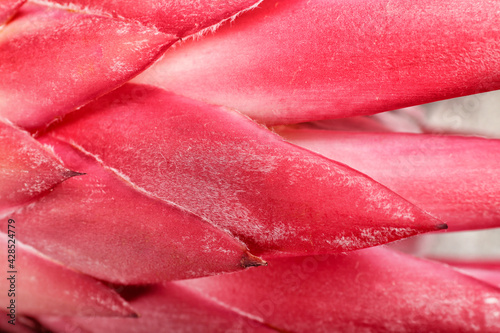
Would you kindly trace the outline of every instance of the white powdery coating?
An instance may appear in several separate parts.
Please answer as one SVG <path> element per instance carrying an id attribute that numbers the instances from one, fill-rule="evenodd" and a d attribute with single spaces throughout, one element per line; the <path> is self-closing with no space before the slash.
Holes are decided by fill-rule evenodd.
<path id="1" fill-rule="evenodd" d="M 164 233 L 166 248 L 170 248 L 168 255 L 176 256 L 177 247 L 185 249 L 186 244 L 197 244 L 188 253 L 186 261 L 193 260 L 191 251 L 196 251 L 195 259 L 206 258 L 208 262 L 222 258 L 228 261 L 228 265 L 224 269 L 240 268 L 241 260 L 247 256 L 246 249 L 244 245 L 233 238 L 230 233 L 197 216 L 200 228 L 207 228 L 202 237 L 192 237 L 190 231 L 186 230 L 184 235 L 180 235 L 172 231 L 179 225 L 173 226 L 176 220 L 167 219 L 163 221 L 160 217 L 156 224 L 160 227 L 165 227 Z M 94 254 L 79 250 L 73 252 L 71 247 L 64 246 L 64 252 L 71 257 L 77 258 L 78 268 L 85 267 L 99 268 L 109 276 L 119 276 L 119 281 L 123 283 L 129 283 L 131 278 L 141 278 L 130 274 L 124 278 L 120 267 L 116 266 L 112 258 L 103 257 L 96 259 Z M 161 200 L 153 194 L 132 183 L 127 176 L 115 169 L 104 165 L 102 159 L 98 156 L 89 152 L 74 142 L 68 142 L 75 148 L 96 161 L 104 169 L 110 172 L 123 182 L 123 186 L 132 188 L 136 192 L 144 196 L 146 200 L 160 202 L 165 206 L 175 207 L 176 214 L 188 213 L 194 215 L 178 205 Z M 77 200 L 84 203 L 88 202 L 89 208 L 99 204 L 104 207 L 108 206 L 108 200 L 112 193 L 112 189 L 108 186 L 94 181 L 86 191 L 88 194 Z M 199 264 L 189 266 L 183 273 L 182 278 L 203 276 L 218 273 L 211 268 Z M 44 243 L 43 248 L 54 254 L 58 253 L 57 248 L 52 247 L 50 243 Z M 169 263 L 169 259 L 160 257 L 150 262 L 165 264 Z M 141 224 L 144 229 L 148 227 L 149 220 Z M 120 220 L 124 227 L 128 225 L 128 221 Z M 172 229 L 171 237 L 168 228 Z M 101 195 L 109 191 L 108 195 Z M 198 224 L 191 226 L 197 228 Z M 43 239 L 37 241 L 43 243 Z M 135 204 L 140 207 L 140 203 Z M 149 235 L 145 233 L 145 237 Z"/>
<path id="2" fill-rule="evenodd" d="M 241 14 L 257 7 L 264 0 L 259 0 L 245 8 L 241 8 L 245 1 L 228 1 L 222 4 L 210 0 L 204 1 L 174 1 L 170 0 L 158 1 L 144 1 L 135 6 L 129 1 L 106 1 L 102 3 L 88 5 L 60 0 L 36 0 L 32 2 L 49 7 L 77 12 L 89 15 L 100 16 L 144 26 L 175 35 L 176 37 L 199 38 L 209 32 L 214 32 L 227 21 L 232 22 Z M 233 13 L 230 17 L 226 16 Z"/>
<path id="3" fill-rule="evenodd" d="M 347 251 L 374 246 L 381 244 L 384 244 L 396 238 L 404 238 L 419 234 L 418 230 L 410 228 L 384 227 L 380 227 L 376 228 L 364 228 L 360 229 L 358 234 L 342 232 L 341 235 L 330 240 L 326 240 L 327 243 L 331 245 Z"/>
<path id="4" fill-rule="evenodd" d="M 121 85 L 153 63 L 177 39 L 172 35 L 164 34 L 153 28 L 122 20 L 47 7 L 28 2 L 26 12 L 8 26 L 0 36 L 1 42 L 0 57 L 7 56 L 6 60 L 0 63 L 0 72 L 7 73 L 4 80 L 0 81 L 0 113 L 22 127 L 31 129 L 40 128 Z M 33 52 L 25 52 L 30 46 Z M 56 56 L 59 61 L 52 61 Z M 132 43 L 125 46 L 125 42 Z M 22 61 L 15 60 L 22 57 Z"/>
<path id="5" fill-rule="evenodd" d="M 249 246 L 251 250 L 264 249 L 269 252 L 312 251 L 318 248 L 331 248 L 335 237 L 337 243 L 374 244 L 374 240 L 392 241 L 406 234 L 400 230 L 381 230 L 387 233 L 386 237 L 367 228 L 389 227 L 428 230 L 434 227 L 432 219 L 409 202 L 357 171 L 316 154 L 289 144 L 273 133 L 235 112 L 214 107 L 145 86 L 126 85 L 101 103 L 88 106 L 102 111 L 53 132 L 58 139 L 69 143 L 97 159 L 101 164 L 143 193 L 189 212 L 231 233 Z M 116 116 L 125 120 L 117 125 Z"/>
<path id="6" fill-rule="evenodd" d="M 105 17 L 112 18 L 112 15 L 96 8 L 91 8 L 87 6 L 84 6 L 69 2 L 63 5 L 61 4 L 55 3 L 49 0 L 30 0 L 30 2 L 36 3 L 44 6 L 54 8 L 76 12 L 84 13 L 90 15 L 101 16 Z"/>
<path id="7" fill-rule="evenodd" d="M 484 303 L 487 304 L 495 304 L 499 303 L 499 300 L 497 298 L 493 297 L 488 297 L 490 298 L 485 298 Z"/>
<path id="8" fill-rule="evenodd" d="M 258 7 L 264 0 L 258 0 L 255 4 L 235 14 L 230 17 L 223 20 L 218 23 L 203 29 L 187 37 L 185 40 L 194 39 L 194 40 L 198 40 L 202 38 L 206 35 L 212 33 L 212 34 L 216 32 L 220 27 L 228 22 L 231 23 L 239 16 L 244 13 L 248 11 L 250 11 Z M 183 40 L 182 40 L 175 44 L 178 45 L 182 44 Z"/>
<path id="9" fill-rule="evenodd" d="M 2 155 L 0 162 L 0 206 L 9 205 L 13 206 L 27 202 L 32 198 L 50 189 L 67 178 L 70 174 L 70 171 L 66 169 L 49 148 L 47 149 L 36 141 L 27 133 L 14 127 L 8 123 L 4 126 L 0 121 L 0 155 Z"/>
<path id="10" fill-rule="evenodd" d="M 95 159 L 103 168 L 112 172 L 122 179 L 128 184 L 136 190 L 141 193 L 147 196 L 152 198 L 159 199 L 155 194 L 148 191 L 134 183 L 133 183 L 129 177 L 118 170 L 105 164 L 103 160 L 97 155 L 93 154 L 89 152 L 72 140 L 68 143 L 86 155 L 91 157 Z M 193 213 L 178 205 L 173 202 L 171 202 L 161 199 L 183 211 L 190 213 L 194 215 Z M 64 139 L 56 136 L 53 136 L 57 139 L 66 142 Z"/>
<path id="11" fill-rule="evenodd" d="M 216 224 L 226 230 L 232 230 L 237 235 L 250 235 L 263 244 L 270 244 L 295 238 L 300 234 L 306 234 L 310 231 L 308 227 L 289 223 L 286 216 L 262 219 L 242 198 L 250 190 L 246 187 L 256 179 L 262 179 L 279 171 L 278 169 L 285 159 L 288 165 L 286 176 L 290 186 L 299 185 L 305 181 L 304 175 L 310 175 L 312 170 L 319 166 L 325 171 L 315 176 L 308 176 L 308 180 L 321 183 L 328 182 L 331 187 L 363 187 L 365 192 L 371 194 L 366 196 L 367 200 L 362 209 L 368 212 L 392 211 L 394 220 L 405 219 L 414 221 L 415 217 L 411 211 L 411 206 L 392 202 L 391 198 L 360 175 L 353 175 L 340 168 L 320 159 L 292 150 L 284 157 L 281 150 L 269 148 L 266 154 L 262 154 L 259 146 L 251 142 L 234 144 L 212 145 L 208 151 L 204 150 L 199 160 L 194 155 L 181 153 L 167 161 L 181 166 L 186 164 L 203 165 L 204 172 L 211 175 L 210 179 L 197 178 L 162 169 L 161 162 L 156 168 L 142 168 L 140 179 L 131 180 L 124 172 L 111 168 L 116 173 L 147 194 L 170 203 L 176 203 L 184 209 Z M 322 241 L 314 240 L 318 246 L 332 245 L 342 250 L 353 249 L 385 243 L 397 238 L 407 237 L 418 233 L 416 229 L 383 227 L 378 231 L 374 228 L 365 228 L 357 235 L 341 235 L 330 241 L 327 235 Z M 235 176 L 228 179 L 219 175 L 235 172 L 243 164 L 245 169 L 237 178 L 235 183 Z M 139 161 L 149 155 L 145 150 L 137 149 L 132 153 Z M 192 145 L 185 150 L 196 150 L 198 143 L 193 139 Z M 312 238 L 305 236 L 300 238 L 305 243 L 311 242 Z M 160 150 L 161 160 L 167 162 Z M 137 185 L 138 180 L 146 189 Z"/>

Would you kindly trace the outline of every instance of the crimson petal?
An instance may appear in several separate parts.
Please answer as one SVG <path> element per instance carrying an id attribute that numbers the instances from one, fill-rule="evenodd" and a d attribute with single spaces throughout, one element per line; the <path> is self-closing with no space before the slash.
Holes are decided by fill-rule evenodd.
<path id="1" fill-rule="evenodd" d="M 474 260 L 458 259 L 438 258 L 431 258 L 438 261 L 443 262 L 454 267 L 461 272 L 483 281 L 500 288 L 500 261 L 496 260 Z"/>
<path id="2" fill-rule="evenodd" d="M 0 293 L 0 302 L 6 307 L 14 304 L 16 314 L 31 315 L 65 315 L 88 316 L 135 316 L 135 312 L 130 307 L 119 295 L 110 288 L 92 278 L 67 268 L 45 257 L 32 248 L 18 241 L 15 236 L 23 232 L 17 220 L 14 224 L 9 222 L 9 231 L 10 238 L 4 233 L 0 233 L 0 247 L 5 250 L 0 251 L 0 258 L 6 267 L 10 267 L 5 275 L 0 281 L 0 287 L 6 292 Z M 12 250 L 13 254 L 8 256 L 8 249 Z"/>
<path id="3" fill-rule="evenodd" d="M 133 297 L 130 301 L 131 305 L 138 309 L 140 313 L 140 318 L 107 318 L 103 320 L 96 318 L 91 319 L 72 317 L 73 318 L 43 317 L 39 320 L 47 327 L 57 332 L 64 332 L 68 330 L 98 333 L 116 332 L 139 333 L 162 332 L 263 332 L 276 332 L 261 323 L 251 318 L 243 316 L 194 292 L 189 289 L 174 283 L 152 286 L 131 294 Z"/>
<path id="4" fill-rule="evenodd" d="M 11 125 L 0 120 L 0 213 L 9 209 L 26 203 L 52 188 L 59 183 L 71 177 L 79 174 L 64 167 L 54 154 L 35 140 L 27 133 Z"/>
<path id="5" fill-rule="evenodd" d="M 178 37 L 184 37 L 195 33 L 201 30 L 219 23 L 224 20 L 232 17 L 242 11 L 247 10 L 257 5 L 261 0 L 232 0 L 223 2 L 210 0 L 194 1 L 156 0 L 137 1 L 129 0 L 48 0 L 44 2 L 59 4 L 72 9 L 85 12 L 103 14 L 109 15 L 118 18 L 136 21 L 146 26 L 155 27 L 165 33 L 174 35 Z"/>
<path id="6" fill-rule="evenodd" d="M 230 26 L 223 27 L 215 34 L 198 41 L 192 41 L 167 53 L 163 60 L 140 77 L 137 82 L 153 84 L 173 92 L 210 103 L 234 108 L 261 122 L 269 124 L 295 123 L 314 120 L 375 113 L 500 88 L 500 32 L 496 13 L 500 10 L 500 1 L 440 0 L 405 0 L 401 1 L 381 0 L 350 1 L 340 0 L 289 0 L 285 1 L 264 1 L 260 8 L 242 16 Z"/>
<path id="7" fill-rule="evenodd" d="M 464 275 L 442 264 L 426 261 L 379 247 L 352 252 L 346 255 L 281 258 L 272 261 L 269 266 L 246 272 L 179 282 L 228 307 L 256 317 L 287 332 L 467 332 L 471 331 L 496 332 L 500 331 L 500 290 Z"/>
<path id="8" fill-rule="evenodd" d="M 379 244 L 445 227 L 438 221 L 379 184 L 350 168 L 289 144 L 274 134 L 240 114 L 178 96 L 152 87 L 136 85 L 127 85 L 73 114 L 49 133 L 62 140 L 76 144 L 128 179 L 133 184 L 154 197 L 173 203 L 231 232 L 247 244 L 253 253 L 288 253 L 341 252 Z"/>
<path id="9" fill-rule="evenodd" d="M 0 115 L 22 127 L 32 129 L 40 127 L 115 88 L 132 78 L 156 60 L 174 40 L 173 36 L 164 34 L 149 28 L 108 18 L 77 13 L 28 3 L 22 7 L 15 20 L 6 26 L 0 35 Z"/>
<path id="10" fill-rule="evenodd" d="M 249 254 L 244 246 L 228 234 L 197 217 L 174 206 L 149 197 L 135 188 L 126 180 L 103 168 L 93 159 L 56 140 L 44 137 L 43 142 L 53 145 L 56 152 L 66 164 L 88 174 L 70 179 L 59 186 L 50 194 L 10 215 L 22 231 L 17 237 L 44 254 L 80 271 L 103 280 L 126 284 L 149 283 L 202 276 L 223 272 L 239 270 L 249 266 L 263 265 L 263 261 Z"/>
<path id="11" fill-rule="evenodd" d="M 449 230 L 460 230 L 479 229 L 500 226 L 500 140 L 492 140 L 470 137 L 407 134 L 399 133 L 361 133 L 339 132 L 305 129 L 296 129 L 281 127 L 276 130 L 290 142 L 346 164 L 368 175 L 423 209 L 433 214 L 449 225 Z"/>

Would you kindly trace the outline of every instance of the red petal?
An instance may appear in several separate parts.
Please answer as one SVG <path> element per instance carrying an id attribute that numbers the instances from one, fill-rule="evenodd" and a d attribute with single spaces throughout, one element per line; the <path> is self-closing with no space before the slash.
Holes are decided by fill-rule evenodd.
<path id="1" fill-rule="evenodd" d="M 28 202 L 68 178 L 78 174 L 63 167 L 60 161 L 56 159 L 55 155 L 35 140 L 27 133 L 12 126 L 0 120 L 0 213 L 8 209 Z"/>
<path id="2" fill-rule="evenodd" d="M 25 128 L 36 128 L 44 125 L 56 118 L 77 108 L 124 83 L 136 75 L 158 58 L 173 41 L 173 37 L 139 25 L 122 22 L 108 18 L 82 14 L 31 4 L 27 4 L 21 8 L 19 15 L 0 33 L 0 77 L 0 115 Z"/>
<path id="3" fill-rule="evenodd" d="M 450 230 L 477 229 L 500 226 L 500 140 L 491 140 L 469 137 L 464 137 L 384 133 L 358 133 L 336 132 L 306 129 L 298 130 L 282 128 L 278 132 L 291 142 L 346 164 L 372 177 L 406 199 L 441 219 L 449 225 Z"/>
<path id="4" fill-rule="evenodd" d="M 203 297 L 184 287 L 173 283 L 148 287 L 141 293 L 129 301 L 132 305 L 140 311 L 140 318 L 128 318 L 124 319 L 112 318 L 101 319 L 97 318 L 88 319 L 84 318 L 41 318 L 40 321 L 49 328 L 57 332 L 64 332 L 70 329 L 80 332 L 80 330 L 96 333 L 119 332 L 136 333 L 169 332 L 275 332 L 274 330 L 267 328 L 262 324 L 250 318 L 242 316 L 229 309 Z"/>
<path id="5" fill-rule="evenodd" d="M 462 268 L 458 267 L 460 271 L 475 278 L 488 283 L 498 288 L 500 288 L 500 270 L 495 270 L 476 268 Z"/>
<path id="6" fill-rule="evenodd" d="M 18 241 L 15 237 L 21 234 L 23 230 L 18 221 L 11 224 L 9 219 L 9 235 L 15 238 L 9 238 L 5 233 L 0 233 L 0 246 L 4 250 L 0 252 L 0 258 L 6 271 L 0 282 L 0 288 L 6 292 L 0 293 L 0 301 L 3 306 L 9 306 L 14 298 L 15 314 L 32 315 L 38 315 L 42 314 L 53 315 L 104 316 L 134 316 L 135 314 L 124 300 L 110 288 L 89 277 L 60 265 L 41 255 L 31 248 Z M 14 254 L 8 256 L 7 249 L 14 250 Z M 13 260 L 8 262 L 7 258 Z"/>
<path id="7" fill-rule="evenodd" d="M 27 1 L 25 0 L 1 0 L 0 3 L 0 29 L 3 24 L 4 24 L 10 20 L 21 6 Z"/>
<path id="8" fill-rule="evenodd" d="M 230 308 L 247 313 L 287 332 L 356 332 L 360 331 L 379 332 L 467 332 L 471 331 L 496 332 L 500 329 L 500 293 L 498 289 L 461 274 L 444 265 L 419 259 L 382 248 L 373 248 L 335 256 L 281 258 L 270 262 L 269 266 L 245 272 L 201 279 L 184 281 L 178 283 L 190 287 Z"/>
<path id="9" fill-rule="evenodd" d="M 232 107 L 262 122 L 270 124 L 280 124 L 375 113 L 438 100 L 500 88 L 500 34 L 496 13 L 500 10 L 500 2 L 496 1 L 443 0 L 406 0 L 402 1 L 380 0 L 355 1 L 335 0 L 290 0 L 286 1 L 264 1 L 261 7 L 237 19 L 234 24 L 223 27 L 215 34 L 200 41 L 192 41 L 169 52 L 163 60 L 140 78 L 138 82 L 154 84 L 173 92 L 214 104 Z"/>
<path id="10" fill-rule="evenodd" d="M 129 179 L 131 183 L 153 196 L 175 204 L 230 231 L 249 246 L 253 253 L 281 253 L 340 252 L 371 246 L 439 228 L 439 222 L 372 180 L 350 168 L 289 144 L 277 136 L 237 113 L 174 95 L 152 87 L 133 85 L 127 85 L 82 109 L 53 131 L 53 135 L 63 140 L 77 144 Z"/>
<path id="11" fill-rule="evenodd" d="M 149 197 L 112 172 L 104 169 L 91 158 L 46 137 L 45 141 L 55 146 L 55 150 L 63 159 L 65 164 L 88 174 L 70 179 L 56 188 L 52 193 L 12 215 L 21 231 L 17 237 L 50 257 L 90 275 L 104 280 L 126 284 L 151 283 L 167 280 L 189 278 L 242 269 L 249 266 L 263 265 L 263 261 L 249 254 L 244 246 L 229 235 L 197 217 L 174 206 Z"/>
<path id="12" fill-rule="evenodd" d="M 461 272 L 470 276 L 488 283 L 500 289 L 500 261 L 469 260 L 462 260 L 452 259 L 436 258 L 436 260 L 443 262 L 454 267 Z"/>
<path id="13" fill-rule="evenodd" d="M 165 33 L 171 34 L 180 37 L 184 37 L 216 24 L 258 4 L 262 0 L 232 0 L 223 2 L 210 0 L 192 1 L 160 0 L 148 0 L 142 1 L 120 0 L 107 1 L 97 0 L 47 0 L 50 2 L 63 5 L 75 10 L 109 15 L 118 18 L 122 18 L 139 22 L 147 26 L 154 27 Z"/>

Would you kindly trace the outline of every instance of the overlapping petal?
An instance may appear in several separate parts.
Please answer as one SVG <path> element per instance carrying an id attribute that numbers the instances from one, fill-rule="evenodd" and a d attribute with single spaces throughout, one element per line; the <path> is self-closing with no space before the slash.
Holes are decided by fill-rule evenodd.
<path id="1" fill-rule="evenodd" d="M 273 261 L 272 265 L 256 270 L 201 279 L 177 282 L 182 285 L 190 287 L 228 307 L 259 318 L 263 321 L 286 332 L 447 332 L 468 332 L 473 327 L 480 332 L 497 332 L 500 328 L 500 290 L 464 275 L 442 264 L 419 259 L 382 248 L 371 248 L 350 253 L 346 255 L 281 258 Z"/>
<path id="2" fill-rule="evenodd" d="M 0 214 L 4 211 L 26 203 L 54 187 L 54 186 L 67 179 L 78 174 L 64 167 L 52 152 L 32 138 L 29 134 L 11 125 L 0 120 Z"/>
<path id="3" fill-rule="evenodd" d="M 26 2 L 26 0 L 3 0 L 1 1 L 0 2 L 0 27 L 6 23 L 12 16 L 14 16 L 17 11 L 22 5 L 22 4 Z"/>
<path id="4" fill-rule="evenodd" d="M 448 224 L 450 230 L 458 230 L 477 229 L 500 226 L 500 141 L 469 137 L 388 133 L 365 133 L 339 132 L 309 129 L 297 129 L 281 127 L 276 131 L 291 142 L 346 164 L 364 173 L 383 184 L 413 203 L 441 219 Z"/>
<path id="5" fill-rule="evenodd" d="M 148 283 L 210 275 L 216 273 L 239 270 L 249 266 L 262 265 L 263 261 L 249 254 L 245 246 L 223 231 L 197 217 L 174 206 L 150 197 L 139 191 L 124 179 L 105 169 L 93 159 L 57 141 L 47 138 L 43 141 L 51 144 L 67 165 L 87 173 L 83 176 L 70 179 L 56 188 L 51 194 L 10 215 L 21 229 L 18 238 L 50 257 L 90 275 L 108 281 L 127 284 Z M 1 230 L 5 230 L 6 226 L 0 225 Z"/>
<path id="6" fill-rule="evenodd" d="M 274 134 L 240 114 L 171 94 L 156 88 L 131 84 L 123 87 L 71 115 L 48 134 L 80 146 L 125 177 L 133 184 L 156 198 L 173 203 L 227 230 L 246 243 L 253 253 L 292 253 L 341 252 L 379 244 L 444 227 L 440 222 L 372 180 L 345 166 L 289 144 Z"/>
<path id="7" fill-rule="evenodd" d="M 12 227 L 9 238 L 6 233 L 0 233 L 0 245 L 4 250 L 0 252 L 0 258 L 5 267 L 9 267 L 8 271 L 0 281 L 0 287 L 4 292 L 0 294 L 0 300 L 4 306 L 3 310 L 11 311 L 9 307 L 12 303 L 15 315 L 57 315 L 96 316 L 135 316 L 135 312 L 115 291 L 92 278 L 67 268 L 58 263 L 52 261 L 28 246 L 20 242 L 14 237 L 23 232 L 18 223 L 8 223 Z M 12 252 L 6 250 L 11 248 Z M 8 266 L 10 262 L 13 266 Z M 5 316 L 2 321 L 6 321 Z"/>
<path id="8" fill-rule="evenodd" d="M 500 289 L 500 261 L 496 260 L 483 260 L 459 259 L 437 258 L 435 259 L 438 260 L 454 267 L 461 272 L 488 283 Z"/>
<path id="9" fill-rule="evenodd" d="M 394 132 L 422 132 L 442 128 L 420 118 L 425 113 L 417 107 L 408 119 L 403 113 L 372 114 L 411 105 L 500 88 L 500 30 L 496 22 L 500 7 L 498 1 L 436 0 L 291 0 L 285 1 L 265 0 L 260 7 L 202 39 L 184 41 L 131 84 L 124 84 L 155 62 L 174 42 L 197 33 L 218 29 L 222 22 L 256 6 L 261 0 L 197 1 L 173 0 L 31 0 L 19 10 L 23 0 L 0 0 L 0 119 L 10 119 L 0 123 L 0 217 L 15 219 L 19 301 L 17 331 L 50 329 L 56 332 L 160 332 L 164 331 L 303 332 L 427 332 L 500 331 L 500 271 L 497 262 L 470 262 L 437 258 L 441 263 L 422 260 L 381 247 L 339 254 L 447 227 L 453 230 L 500 227 L 500 141 L 450 136 L 398 134 Z M 0 224 L 0 247 L 7 248 L 7 223 Z M 304 123 L 267 129 L 252 120 L 270 125 Z M 119 294 L 97 279 L 112 282 Z M 0 289 L 8 290 L 10 281 L 4 278 Z M 0 301 L 8 305 L 10 299 L 4 293 Z M 2 321 L 0 331 L 12 329 Z M 0 257 L 7 264 L 7 250 Z M 20 127 L 32 132 L 38 142 Z"/>
<path id="10" fill-rule="evenodd" d="M 119 86 L 141 72 L 160 56 L 175 40 L 174 36 L 161 33 L 154 29 L 109 18 L 84 14 L 28 3 L 22 7 L 16 18 L 5 27 L 0 35 L 0 115 L 25 128 L 34 129 L 42 126 Z"/>
<path id="11" fill-rule="evenodd" d="M 402 1 L 380 0 L 355 1 L 335 0 L 291 0 L 287 1 L 265 1 L 255 10 L 239 18 L 233 25 L 223 27 L 215 34 L 198 41 L 191 41 L 167 53 L 162 61 L 141 76 L 138 82 L 154 84 L 179 94 L 211 103 L 235 108 L 257 120 L 269 124 L 280 124 L 375 113 L 500 88 L 500 36 L 496 16 L 500 8 L 500 2 L 485 0 L 472 2 L 467 0 L 406 0 Z"/>
<path id="12" fill-rule="evenodd" d="M 95 333 L 116 332 L 144 333 L 157 332 L 244 332 L 248 333 L 267 332 L 276 332 L 276 331 L 253 319 L 237 313 L 235 311 L 206 298 L 201 295 L 175 283 L 153 286 L 134 292 L 127 290 L 131 305 L 138 309 L 141 317 L 122 320 L 116 320 L 110 317 L 103 320 L 96 318 L 89 319 L 83 318 L 55 318 L 43 317 L 39 320 L 47 327 L 57 332 L 76 331 L 87 331 Z"/>
<path id="13" fill-rule="evenodd" d="M 197 1 L 157 0 L 136 1 L 130 0 L 45 0 L 42 2 L 58 4 L 75 10 L 110 16 L 118 18 L 136 21 L 146 26 L 154 27 L 163 32 L 169 34 L 182 38 L 198 32 L 203 29 L 218 24 L 222 21 L 232 17 L 242 11 L 247 10 L 258 4 L 261 0 L 239 0 L 219 1 L 207 0 Z"/>

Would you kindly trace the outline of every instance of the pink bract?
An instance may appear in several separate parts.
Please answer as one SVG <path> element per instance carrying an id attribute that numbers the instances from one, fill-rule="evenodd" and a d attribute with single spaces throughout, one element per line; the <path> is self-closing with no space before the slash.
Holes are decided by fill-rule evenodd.
<path id="1" fill-rule="evenodd" d="M 236 109 L 261 122 L 273 125 L 375 113 L 500 88 L 500 52 L 500 35 L 493 15 L 500 10 L 500 3 L 496 1 L 443 0 L 405 0 L 401 1 L 381 0 L 319 0 L 315 1 L 289 0 L 285 1 L 265 1 L 255 10 L 243 15 L 233 24 L 224 26 L 213 35 L 202 39 L 189 41 L 181 47 L 168 51 L 163 60 L 137 78 L 137 82 L 152 84 L 188 97 Z"/>
<path id="2" fill-rule="evenodd" d="M 498 208 L 500 201 L 500 141 L 496 140 L 470 137 L 396 133 L 367 133 L 341 132 L 310 129 L 297 129 L 282 127 L 277 128 L 277 132 L 291 142 L 327 157 L 346 164 L 378 181 L 408 200 L 439 218 L 449 226 L 450 230 L 465 230 L 500 227 L 500 212 Z"/>
<path id="3" fill-rule="evenodd" d="M 254 254 L 299 254 L 347 251 L 388 242 L 422 232 L 438 230 L 446 226 L 397 195 L 357 171 L 285 142 L 279 137 L 240 114 L 169 93 L 157 88 L 129 84 L 91 104 L 80 113 L 68 116 L 63 123 L 48 132 L 50 135 L 79 147 L 150 196 L 178 206 L 230 232 L 248 245 Z"/>

